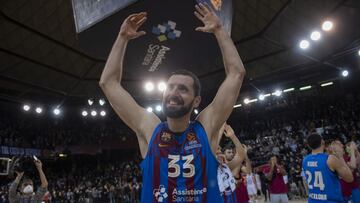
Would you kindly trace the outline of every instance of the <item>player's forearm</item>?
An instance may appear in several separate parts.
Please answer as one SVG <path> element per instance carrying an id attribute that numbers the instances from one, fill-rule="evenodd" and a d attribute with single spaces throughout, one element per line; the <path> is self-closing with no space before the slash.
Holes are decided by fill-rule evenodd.
<path id="1" fill-rule="evenodd" d="M 351 151 L 350 156 L 350 160 L 349 165 L 350 169 L 356 169 L 357 161 L 355 154 L 355 151 Z"/>
<path id="2" fill-rule="evenodd" d="M 120 83 L 122 78 L 123 64 L 123 60 L 126 49 L 127 43 L 129 42 L 125 38 L 120 35 L 119 35 L 116 40 L 113 46 L 109 56 L 105 65 L 105 67 L 102 73 L 99 84 L 103 87 L 107 84 L 114 83 L 118 84 Z"/>
<path id="3" fill-rule="evenodd" d="M 231 38 L 227 32 L 226 32 L 222 26 L 215 31 L 215 35 L 222 53 L 225 69 L 227 76 L 231 75 L 244 77 L 243 76 L 245 75 L 245 70 L 243 64 L 236 48 Z"/>
<path id="4" fill-rule="evenodd" d="M 39 174 L 41 183 L 41 187 L 43 188 L 47 188 L 48 186 L 48 182 L 46 177 L 42 169 L 38 169 Z"/>
<path id="5" fill-rule="evenodd" d="M 349 167 L 342 156 L 337 158 L 340 160 L 340 165 L 344 168 L 341 170 L 345 172 L 343 173 L 338 172 L 338 173 L 344 181 L 349 183 L 353 181 L 353 177 L 351 169 Z"/>
<path id="6" fill-rule="evenodd" d="M 252 169 L 251 163 L 250 159 L 246 156 L 245 161 L 246 167 L 246 171 L 247 173 L 251 173 Z"/>
<path id="7" fill-rule="evenodd" d="M 236 155 L 240 157 L 241 157 L 242 161 L 241 159 L 241 163 L 245 158 L 245 156 L 242 144 L 241 143 L 237 137 L 238 136 L 234 135 L 230 137 L 231 141 L 234 143 L 236 151 Z"/>

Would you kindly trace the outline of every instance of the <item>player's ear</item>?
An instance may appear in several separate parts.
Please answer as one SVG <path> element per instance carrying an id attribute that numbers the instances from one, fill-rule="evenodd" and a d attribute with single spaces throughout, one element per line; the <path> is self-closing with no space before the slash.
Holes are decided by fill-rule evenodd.
<path id="1" fill-rule="evenodd" d="M 193 106 L 194 108 L 198 108 L 200 104 L 201 100 L 201 96 L 196 96 L 194 100 L 194 105 Z"/>

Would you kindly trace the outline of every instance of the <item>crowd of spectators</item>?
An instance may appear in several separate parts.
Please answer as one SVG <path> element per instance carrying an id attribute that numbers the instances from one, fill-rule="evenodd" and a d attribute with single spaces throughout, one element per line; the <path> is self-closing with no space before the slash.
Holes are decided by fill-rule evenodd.
<path id="1" fill-rule="evenodd" d="M 109 202 L 113 203 L 117 202 L 132 203 L 139 201 L 142 186 L 141 181 L 141 171 L 139 168 L 139 160 L 137 156 L 133 159 L 137 161 L 118 161 L 110 162 L 110 161 L 94 163 L 94 161 L 80 156 L 70 162 L 58 160 L 57 162 L 51 161 L 44 161 L 44 169 L 48 179 L 49 184 L 48 189 L 49 193 L 45 196 L 44 200 L 50 200 L 47 202 L 65 202 L 69 203 L 76 202 L 87 202 L 92 203 Z M 9 179 L 0 181 L 1 185 L 0 190 L 0 202 L 8 202 L 8 195 L 9 183 L 13 180 L 9 178 Z M 31 173 L 27 175 L 35 180 L 36 175 Z M 37 181 L 35 181 L 35 185 L 39 185 Z"/>
<path id="2" fill-rule="evenodd" d="M 270 155 L 277 154 L 288 172 L 289 183 L 297 183 L 302 180 L 301 175 L 301 163 L 304 156 L 309 153 L 305 141 L 308 134 L 312 132 L 317 132 L 323 135 L 324 139 L 332 139 L 337 138 L 345 142 L 353 140 L 360 146 L 360 94 L 356 92 L 337 96 L 322 95 L 318 93 L 302 96 L 282 97 L 270 105 L 268 103 L 245 106 L 242 110 L 235 110 L 235 116 L 231 116 L 230 123 L 237 131 L 240 141 L 249 146 L 249 157 L 255 167 L 268 163 Z M 141 172 L 139 167 L 140 159 L 138 155 L 133 161 L 128 161 L 87 164 L 73 164 L 66 170 L 53 170 L 57 167 L 45 167 L 49 181 L 49 191 L 53 202 L 137 202 L 140 196 L 141 188 Z M 84 143 L 101 144 L 102 138 L 112 136 L 131 136 L 132 132 L 118 128 L 115 124 L 107 125 L 103 124 L 89 125 L 85 123 L 73 125 L 63 125 L 63 123 L 39 124 L 34 125 L 21 119 L 15 121 L 6 117 L 0 117 L 0 145 L 40 148 L 46 146 L 51 148 L 60 145 L 68 145 Z M 0 202 L 6 202 L 7 185 L 1 182 L 0 193 Z"/>

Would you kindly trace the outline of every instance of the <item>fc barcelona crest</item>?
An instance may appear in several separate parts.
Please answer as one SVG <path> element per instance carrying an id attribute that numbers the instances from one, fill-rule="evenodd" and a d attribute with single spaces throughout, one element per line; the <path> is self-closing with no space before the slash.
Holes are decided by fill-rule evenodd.
<path id="1" fill-rule="evenodd" d="M 166 142 L 170 142 L 172 139 L 172 134 L 167 132 L 162 132 L 161 137 L 161 141 Z"/>

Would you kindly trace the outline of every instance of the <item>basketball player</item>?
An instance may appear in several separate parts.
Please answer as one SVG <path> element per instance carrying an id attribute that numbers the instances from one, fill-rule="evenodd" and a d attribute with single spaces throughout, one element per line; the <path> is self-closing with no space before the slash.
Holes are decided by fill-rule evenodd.
<path id="1" fill-rule="evenodd" d="M 331 147 L 334 152 L 336 148 L 336 154 L 343 154 L 344 159 L 347 164 L 352 172 L 354 179 L 353 181 L 349 183 L 344 181 L 345 180 L 340 179 L 342 194 L 345 201 L 346 202 L 348 202 L 352 200 L 352 202 L 360 202 L 360 197 L 359 195 L 360 191 L 359 186 L 360 188 L 359 183 L 357 179 L 357 175 L 356 171 L 358 167 L 357 161 L 359 153 L 356 145 L 353 141 L 348 143 L 346 147 L 346 153 L 344 150 L 344 146 L 341 142 L 340 140 L 336 140 L 332 142 Z"/>
<path id="2" fill-rule="evenodd" d="M 287 186 L 284 180 L 284 177 L 287 173 L 283 166 L 279 164 L 278 159 L 276 155 L 275 155 L 271 157 L 270 162 L 270 167 L 263 170 L 266 175 L 266 177 L 269 181 L 269 185 L 270 199 L 271 203 L 286 203 L 288 202 L 288 198 L 287 194 L 288 190 Z"/>
<path id="3" fill-rule="evenodd" d="M 309 194 L 308 203 L 317 202 L 325 202 L 330 203 L 339 202 L 343 202 L 340 184 L 339 177 L 343 179 L 344 181 L 349 182 L 353 181 L 353 177 L 351 171 L 345 162 L 343 158 L 343 154 L 337 152 L 341 151 L 335 147 L 334 151 L 336 155 L 329 155 L 324 153 L 325 144 L 323 138 L 318 134 L 315 133 L 308 136 L 307 141 L 308 145 L 311 149 L 312 153 L 306 156 L 303 161 L 303 167 L 308 184 Z"/>
<path id="4" fill-rule="evenodd" d="M 237 181 L 237 187 L 235 191 L 237 202 L 238 203 L 248 203 L 250 199 L 248 194 L 247 187 L 246 174 L 250 173 L 252 169 L 251 164 L 251 162 L 247 155 L 246 155 L 245 159 L 245 163 L 242 167 L 242 165 L 240 165 L 234 170 L 233 171 L 234 176 Z"/>
<path id="5" fill-rule="evenodd" d="M 211 104 L 200 113 L 194 122 L 189 121 L 194 108 L 198 107 L 201 101 L 199 80 L 193 73 L 184 70 L 173 73 L 167 81 L 167 87 L 163 95 L 163 110 L 166 117 L 166 122 L 162 122 L 155 114 L 147 112 L 144 108 L 140 107 L 121 84 L 123 68 L 123 59 L 128 42 L 145 34 L 145 31 L 138 31 L 139 27 L 146 21 L 148 15 L 144 12 L 131 15 L 123 22 L 118 36 L 107 61 L 99 83 L 113 108 L 119 116 L 137 135 L 141 154 L 144 159 L 141 165 L 143 173 L 143 188 L 140 202 L 224 202 L 219 191 L 217 176 L 217 169 L 219 164 L 214 155 L 218 146 L 218 132 L 229 116 L 238 97 L 239 91 L 245 74 L 245 70 L 232 40 L 222 26 L 219 19 L 213 11 L 204 4 L 195 5 L 196 10 L 194 14 L 205 25 L 194 30 L 214 34 L 222 53 L 226 76 Z"/>
<path id="6" fill-rule="evenodd" d="M 257 195 L 257 191 L 256 182 L 254 174 L 250 171 L 251 172 L 246 175 L 246 181 L 248 194 L 250 198 L 250 203 L 254 203 L 256 199 Z"/>
<path id="7" fill-rule="evenodd" d="M 229 203 L 238 203 L 237 195 L 234 191 L 236 190 L 237 186 L 234 176 L 236 172 L 237 168 L 241 167 L 244 160 L 246 156 L 247 152 L 245 148 L 236 136 L 231 126 L 225 124 L 220 131 L 220 139 L 224 135 L 230 139 L 235 146 L 235 149 L 229 144 L 225 145 L 225 150 L 219 153 L 224 157 L 219 159 L 222 164 L 218 167 L 218 182 L 220 191 L 223 192 L 224 202 Z M 226 174 L 226 178 L 224 178 L 224 174 Z"/>
<path id="8" fill-rule="evenodd" d="M 230 196 L 228 195 L 226 202 L 234 202 L 233 199 L 237 203 L 249 203 L 249 198 L 246 185 L 246 178 L 242 176 L 241 172 L 245 174 L 251 173 L 252 168 L 251 167 L 251 163 L 247 155 L 247 147 L 241 143 L 230 126 L 226 124 L 224 127 L 224 132 L 225 136 L 229 138 L 234 144 L 236 148 L 232 148 L 230 145 L 226 145 L 224 152 L 225 161 L 229 166 L 236 181 L 236 185 L 235 192 Z M 245 161 L 245 165 L 241 164 Z"/>

